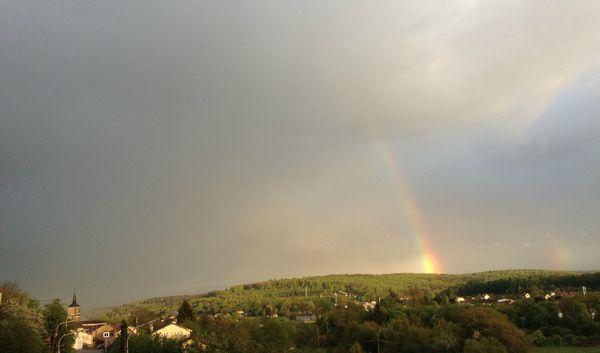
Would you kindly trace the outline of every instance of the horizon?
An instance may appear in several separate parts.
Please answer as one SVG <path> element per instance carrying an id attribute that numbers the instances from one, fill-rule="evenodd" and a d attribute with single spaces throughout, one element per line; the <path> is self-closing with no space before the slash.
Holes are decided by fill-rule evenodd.
<path id="1" fill-rule="evenodd" d="M 38 2 L 26 0 L 4 4 L 0 25 L 0 280 L 13 280 L 37 298 L 69 297 L 74 287 L 87 307 L 100 307 L 167 292 L 199 292 L 267 278 L 306 277 L 321 273 L 472 273 L 501 268 L 545 268 L 551 270 L 598 268 L 600 217 L 600 55 L 600 2 L 493 1 L 408 2 L 386 1 L 376 4 L 353 0 L 334 0 L 327 3 L 275 1 L 207 1 L 172 4 L 160 1 Z"/>

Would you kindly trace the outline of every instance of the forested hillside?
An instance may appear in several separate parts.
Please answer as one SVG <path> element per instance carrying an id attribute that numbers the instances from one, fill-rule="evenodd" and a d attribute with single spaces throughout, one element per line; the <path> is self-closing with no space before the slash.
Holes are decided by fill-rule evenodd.
<path id="1" fill-rule="evenodd" d="M 410 292 L 416 290 L 427 300 L 433 300 L 440 295 L 452 297 L 459 294 L 496 293 L 506 293 L 552 286 L 565 288 L 586 285 L 592 287 L 595 282 L 598 287 L 600 280 L 600 276 L 575 272 L 563 272 L 540 270 L 504 270 L 455 275 L 443 274 L 388 274 L 374 275 L 366 274 L 332 275 L 285 279 L 275 279 L 249 284 L 236 285 L 227 289 L 196 295 L 185 295 L 154 298 L 114 308 L 108 315 L 109 319 L 125 318 L 129 313 L 134 312 L 142 316 L 150 316 L 174 311 L 184 299 L 189 300 L 196 312 L 208 314 L 227 314 L 242 311 L 249 316 L 263 316 L 268 309 L 281 316 L 294 317 L 298 312 L 314 311 L 323 306 L 333 304 L 336 294 L 339 301 L 350 301 L 368 302 L 387 297 L 392 293 L 402 296 L 410 296 Z"/>

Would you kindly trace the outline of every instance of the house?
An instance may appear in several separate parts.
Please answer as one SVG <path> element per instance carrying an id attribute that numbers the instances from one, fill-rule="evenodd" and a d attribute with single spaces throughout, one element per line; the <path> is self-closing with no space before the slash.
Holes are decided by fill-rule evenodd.
<path id="1" fill-rule="evenodd" d="M 166 338 L 188 338 L 191 336 L 192 330 L 185 328 L 174 323 L 171 323 L 153 332 L 152 335 L 159 336 Z"/>
<path id="2" fill-rule="evenodd" d="M 116 333 L 120 328 L 116 325 L 104 323 L 99 326 L 94 326 L 90 332 L 94 339 L 97 345 L 99 343 L 107 347 L 111 346 L 117 338 Z M 107 336 L 104 336 L 106 332 Z"/>
<path id="3" fill-rule="evenodd" d="M 514 300 L 506 298 L 502 298 L 497 301 L 499 303 L 511 304 L 515 301 Z"/>
<path id="4" fill-rule="evenodd" d="M 461 303 L 465 302 L 465 298 L 463 297 L 457 297 L 455 300 L 456 303 Z"/>
<path id="5" fill-rule="evenodd" d="M 115 329 L 115 325 L 109 324 L 104 323 L 104 324 L 98 327 L 95 327 L 91 332 L 92 335 L 98 338 L 101 338 L 105 332 L 109 332 L 111 336 L 114 336 L 116 332 Z"/>
<path id="6" fill-rule="evenodd" d="M 75 330 L 75 336 L 74 334 L 75 339 L 74 341 L 73 348 L 76 350 L 81 350 L 85 347 L 86 348 L 90 348 L 94 347 L 94 338 L 95 338 L 91 333 L 86 330 L 82 328 L 79 328 Z"/>
<path id="7" fill-rule="evenodd" d="M 84 321 L 79 321 L 78 324 L 78 328 L 81 328 L 89 332 L 91 332 L 105 325 L 107 325 L 107 323 L 103 321 L 93 320 L 88 320 Z"/>
<path id="8" fill-rule="evenodd" d="M 299 321 L 307 323 L 311 323 L 316 321 L 317 318 L 315 314 L 311 312 L 303 312 L 305 313 L 300 313 L 296 316 L 296 320 Z"/>
<path id="9" fill-rule="evenodd" d="M 363 302 L 359 304 L 362 305 L 365 311 L 369 311 L 374 309 L 377 304 L 376 300 L 371 302 Z"/>
<path id="10" fill-rule="evenodd" d="M 101 327 L 93 331 L 94 339 L 107 347 L 111 346 L 121 334 L 121 323 L 116 323 L 114 324 L 108 324 Z M 138 333 L 137 327 L 132 326 L 128 326 L 127 329 L 129 335 L 134 335 Z"/>
<path id="11" fill-rule="evenodd" d="M 487 301 L 491 299 L 491 296 L 487 294 L 486 294 L 482 297 L 482 301 L 483 300 Z"/>
<path id="12" fill-rule="evenodd" d="M 93 320 L 89 320 L 87 321 L 80 321 L 74 331 L 75 333 L 74 338 L 75 340 L 73 346 L 74 350 L 81 350 L 85 348 L 93 348 L 97 344 L 98 340 L 97 341 L 95 335 L 93 332 L 97 329 L 103 326 L 108 325 L 105 322 Z"/>
<path id="13" fill-rule="evenodd" d="M 525 299 L 530 299 L 531 298 L 531 294 L 529 293 L 525 293 L 524 296 Z"/>

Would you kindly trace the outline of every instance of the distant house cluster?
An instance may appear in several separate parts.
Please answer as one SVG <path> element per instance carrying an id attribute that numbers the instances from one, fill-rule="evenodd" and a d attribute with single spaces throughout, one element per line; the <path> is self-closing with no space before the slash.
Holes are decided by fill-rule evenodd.
<path id="1" fill-rule="evenodd" d="M 94 349 L 111 346 L 121 334 L 121 324 L 111 324 L 103 321 L 93 320 L 81 321 L 81 307 L 77 302 L 76 294 L 74 292 L 72 302 L 67 309 L 67 321 L 75 337 L 73 347 L 74 350 Z M 166 338 L 174 338 L 185 339 L 191 337 L 192 330 L 177 325 L 177 320 L 175 315 L 171 315 L 165 320 L 158 319 L 136 326 L 131 326 L 127 328 L 128 334 L 133 335 L 138 334 L 139 327 L 146 326 L 149 328 L 152 335 L 159 336 Z"/>
<path id="2" fill-rule="evenodd" d="M 563 297 L 570 297 L 574 296 L 574 293 L 560 293 L 552 292 L 537 296 L 534 298 L 531 293 L 523 293 L 522 297 L 515 296 L 512 298 L 508 298 L 504 297 L 497 299 L 493 299 L 490 294 L 484 294 L 478 298 L 474 297 L 458 297 L 454 298 L 454 302 L 458 304 L 472 303 L 481 302 L 494 302 L 502 304 L 513 304 L 517 300 L 521 299 L 526 300 L 533 300 L 537 302 L 544 301 L 548 301 L 561 299 Z"/>

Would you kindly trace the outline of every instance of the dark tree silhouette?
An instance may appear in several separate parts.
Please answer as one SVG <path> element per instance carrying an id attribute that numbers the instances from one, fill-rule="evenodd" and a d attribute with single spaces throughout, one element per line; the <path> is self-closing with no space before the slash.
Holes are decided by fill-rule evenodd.
<path id="1" fill-rule="evenodd" d="M 188 300 L 184 300 L 178 310 L 178 316 L 177 314 L 178 321 L 182 322 L 187 321 L 195 321 L 195 315 L 193 310 Z"/>

